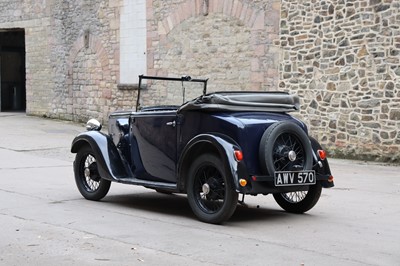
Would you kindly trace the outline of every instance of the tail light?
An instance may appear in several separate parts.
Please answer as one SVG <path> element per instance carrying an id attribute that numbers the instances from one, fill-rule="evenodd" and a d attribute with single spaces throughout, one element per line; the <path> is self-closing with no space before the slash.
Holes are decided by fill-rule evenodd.
<path id="1" fill-rule="evenodd" d="M 235 159 L 239 162 L 243 160 L 243 155 L 242 151 L 238 150 L 236 150 L 234 151 Z"/>
<path id="2" fill-rule="evenodd" d="M 317 151 L 319 156 L 319 157 L 321 160 L 325 160 L 326 158 L 326 152 L 323 150 L 319 150 Z"/>

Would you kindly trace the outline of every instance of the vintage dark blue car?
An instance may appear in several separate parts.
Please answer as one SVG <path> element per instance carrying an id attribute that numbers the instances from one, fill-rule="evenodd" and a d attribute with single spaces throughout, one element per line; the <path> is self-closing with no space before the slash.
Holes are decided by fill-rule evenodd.
<path id="1" fill-rule="evenodd" d="M 204 86 L 202 95 L 179 106 L 160 106 L 140 108 L 140 90 L 138 90 L 137 107 L 136 111 L 119 111 L 111 114 L 108 123 L 108 135 L 101 132 L 101 124 L 92 118 L 87 124 L 87 131 L 78 135 L 73 141 L 71 151 L 76 154 L 74 165 L 75 180 L 80 193 L 88 200 L 100 200 L 108 193 L 111 181 L 141 186 L 165 193 L 185 193 L 193 211 L 199 220 L 210 223 L 221 223 L 229 219 L 234 212 L 239 201 L 239 194 L 245 195 L 272 194 L 276 201 L 284 210 L 294 213 L 303 213 L 311 209 L 320 198 L 322 187 L 326 188 L 333 187 L 333 180 L 325 153 L 317 141 L 308 135 L 307 126 L 287 113 L 299 109 L 299 97 L 281 92 L 224 92 L 206 93 L 207 80 L 186 77 L 178 78 L 151 77 L 141 75 L 138 80 L 140 89 L 144 80 L 156 80 L 179 81 L 183 84 L 197 82 Z"/>

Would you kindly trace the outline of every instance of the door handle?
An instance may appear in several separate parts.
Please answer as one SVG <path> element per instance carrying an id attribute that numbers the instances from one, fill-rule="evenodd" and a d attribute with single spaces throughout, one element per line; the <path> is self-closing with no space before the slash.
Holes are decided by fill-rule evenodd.
<path id="1" fill-rule="evenodd" d="M 167 122 L 166 125 L 169 126 L 175 127 L 176 125 L 176 121 L 174 120 L 175 121 Z"/>

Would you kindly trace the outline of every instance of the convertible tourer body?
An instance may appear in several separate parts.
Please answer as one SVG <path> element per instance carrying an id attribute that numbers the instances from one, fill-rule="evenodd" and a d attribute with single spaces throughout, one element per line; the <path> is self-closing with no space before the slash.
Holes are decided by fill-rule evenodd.
<path id="1" fill-rule="evenodd" d="M 73 141 L 71 151 L 77 153 L 74 165 L 75 178 L 78 189 L 85 198 L 92 200 L 101 200 L 108 192 L 111 182 L 139 185 L 165 193 L 185 193 L 195 215 L 202 221 L 212 223 L 222 223 L 231 217 L 238 203 L 239 194 L 245 195 L 272 194 L 278 204 L 287 211 L 295 213 L 302 213 L 311 209 L 318 201 L 322 188 L 333 187 L 333 179 L 325 152 L 314 138 L 309 136 L 306 124 L 290 115 L 289 112 L 299 110 L 299 97 L 281 92 L 217 92 L 207 94 L 205 88 L 202 96 L 178 106 L 158 106 L 129 111 L 119 111 L 111 114 L 108 123 L 108 134 L 101 132 L 101 124 L 93 119 L 88 122 L 87 131 L 78 135 Z M 162 79 L 186 82 L 203 82 L 206 89 L 206 80 L 193 80 L 189 77 L 176 78 L 167 78 L 139 76 L 139 88 L 142 79 Z"/>

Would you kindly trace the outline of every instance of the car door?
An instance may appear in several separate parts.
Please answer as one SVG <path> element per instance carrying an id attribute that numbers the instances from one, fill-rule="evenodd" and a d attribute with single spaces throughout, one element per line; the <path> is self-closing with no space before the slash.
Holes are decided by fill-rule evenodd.
<path id="1" fill-rule="evenodd" d="M 137 113 L 132 116 L 132 127 L 131 125 L 132 136 L 133 162 L 136 166 L 135 175 L 139 178 L 153 181 L 168 182 L 176 182 L 177 133 L 176 120 L 177 115 L 175 111 L 157 111 L 153 112 L 141 112 Z"/>

